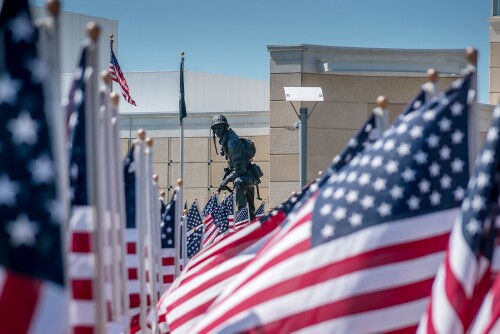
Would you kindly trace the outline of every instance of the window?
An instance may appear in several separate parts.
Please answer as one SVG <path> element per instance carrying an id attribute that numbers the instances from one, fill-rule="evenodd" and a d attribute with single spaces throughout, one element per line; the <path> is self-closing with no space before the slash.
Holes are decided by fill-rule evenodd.
<path id="1" fill-rule="evenodd" d="M 493 0 L 493 16 L 500 16 L 500 0 Z"/>

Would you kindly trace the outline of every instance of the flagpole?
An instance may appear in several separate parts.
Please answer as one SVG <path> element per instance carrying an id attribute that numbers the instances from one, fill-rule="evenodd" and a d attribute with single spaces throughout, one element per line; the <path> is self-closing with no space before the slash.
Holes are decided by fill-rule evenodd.
<path id="1" fill-rule="evenodd" d="M 182 237 L 180 231 L 180 227 L 182 223 L 182 219 L 183 191 L 183 175 L 184 141 L 184 126 L 183 119 L 185 116 L 184 86 L 183 76 L 184 62 L 184 52 L 181 52 L 180 84 L 179 97 L 179 104 L 180 126 L 180 150 L 179 179 L 178 183 L 179 187 L 179 191 L 177 195 L 177 199 L 176 206 L 178 203 L 179 207 L 177 211 L 178 215 L 176 215 L 176 235 L 175 241 L 179 247 L 176 247 L 176 258 L 179 257 L 179 261 L 176 262 L 175 271 L 175 278 L 180 274 L 180 252 L 183 247 L 182 243 L 183 243 Z"/>
<path id="2" fill-rule="evenodd" d="M 175 235 L 174 242 L 175 253 L 174 262 L 174 279 L 178 277 L 181 271 L 180 268 L 180 263 L 181 259 L 180 258 L 182 244 L 181 246 L 181 230 L 180 232 L 182 220 L 181 214 L 182 212 L 182 201 L 181 201 L 183 189 L 183 180 L 178 178 L 177 183 L 178 185 L 176 194 L 177 198 L 175 200 L 175 226 L 174 231 Z"/>
<path id="3" fill-rule="evenodd" d="M 475 160 L 480 150 L 479 127 L 477 104 L 477 64 L 478 52 L 475 48 L 469 47 L 466 50 L 466 58 L 469 63 L 466 69 L 466 73 L 473 72 L 467 102 L 470 106 L 468 118 L 469 146 L 469 174 L 472 175 L 474 168 Z"/>
<path id="4" fill-rule="evenodd" d="M 113 47 L 114 39 L 113 41 L 114 35 L 112 34 L 109 35 L 110 39 L 110 53 L 111 55 L 111 51 Z M 113 80 L 111 80 L 109 84 L 109 87 L 111 93 L 113 90 Z"/>

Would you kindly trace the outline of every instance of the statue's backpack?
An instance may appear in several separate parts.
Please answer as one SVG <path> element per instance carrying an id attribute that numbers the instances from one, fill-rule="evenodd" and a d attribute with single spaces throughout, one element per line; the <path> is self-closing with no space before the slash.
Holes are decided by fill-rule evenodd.
<path id="1" fill-rule="evenodd" d="M 260 178 L 264 175 L 260 167 L 256 164 L 250 161 L 255 157 L 256 152 L 256 148 L 255 145 L 252 140 L 251 140 L 247 138 L 240 138 L 243 147 L 245 152 L 246 157 L 246 161 L 250 164 L 250 172 L 255 179 L 257 184 L 260 184 Z"/>

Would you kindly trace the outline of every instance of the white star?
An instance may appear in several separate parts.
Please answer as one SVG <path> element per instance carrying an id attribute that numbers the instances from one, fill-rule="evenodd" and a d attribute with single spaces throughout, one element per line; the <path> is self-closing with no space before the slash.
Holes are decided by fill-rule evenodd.
<path id="1" fill-rule="evenodd" d="M 357 178 L 357 172 L 350 172 L 348 175 L 347 179 L 346 179 L 348 183 L 350 183 L 354 182 Z"/>
<path id="2" fill-rule="evenodd" d="M 485 173 L 481 172 L 480 172 L 476 180 L 476 184 L 479 189 L 481 189 L 483 188 L 490 183 L 490 181 L 488 177 Z"/>
<path id="3" fill-rule="evenodd" d="M 473 219 L 471 219 L 466 225 L 466 229 L 471 235 L 475 235 L 479 233 L 481 231 L 481 227 L 477 220 Z"/>
<path id="4" fill-rule="evenodd" d="M 466 211 L 470 209 L 470 200 L 467 198 L 465 198 L 462 203 L 462 210 L 465 211 Z"/>
<path id="5" fill-rule="evenodd" d="M 452 172 L 457 173 L 459 173 L 463 171 L 464 163 L 463 161 L 457 158 L 455 158 L 451 163 Z"/>
<path id="6" fill-rule="evenodd" d="M 362 215 L 357 213 L 353 213 L 351 217 L 349 218 L 349 222 L 352 227 L 355 227 L 361 225 L 362 223 L 363 216 Z"/>
<path id="7" fill-rule="evenodd" d="M 384 145 L 384 150 L 386 151 L 390 151 L 394 149 L 395 145 L 395 141 L 391 139 L 392 140 L 387 140 L 385 144 Z"/>
<path id="8" fill-rule="evenodd" d="M 325 239 L 333 236 L 334 234 L 335 228 L 333 226 L 329 225 L 325 225 L 321 230 L 321 233 L 322 235 Z"/>
<path id="9" fill-rule="evenodd" d="M 15 221 L 11 221 L 7 224 L 6 229 L 10 236 L 10 242 L 13 247 L 16 247 L 21 245 L 32 246 L 36 243 L 36 235 L 39 230 L 37 223 L 29 220 L 25 214 L 22 214 L 17 217 Z"/>
<path id="10" fill-rule="evenodd" d="M 167 242 L 168 245 L 172 245 L 173 242 L 172 239 L 168 239 Z"/>
<path id="11" fill-rule="evenodd" d="M 21 82 L 18 80 L 12 80 L 8 75 L 4 75 L 0 77 L 0 104 L 5 103 L 12 105 L 17 102 L 17 94 L 21 87 Z"/>
<path id="12" fill-rule="evenodd" d="M 393 160 L 391 160 L 386 164 L 385 169 L 388 174 L 392 174 L 397 172 L 398 170 L 398 162 Z"/>
<path id="13" fill-rule="evenodd" d="M 346 216 L 347 210 L 345 208 L 341 207 L 338 207 L 333 214 L 333 217 L 337 220 L 341 220 L 345 218 Z"/>
<path id="14" fill-rule="evenodd" d="M 441 131 L 444 132 L 449 131 L 451 127 L 451 121 L 446 118 L 443 118 L 438 124 L 439 126 Z"/>
<path id="15" fill-rule="evenodd" d="M 55 173 L 52 160 L 46 155 L 42 155 L 35 160 L 31 162 L 29 167 L 32 174 L 33 181 L 38 184 L 44 183 L 46 184 L 52 181 L 55 175 Z"/>
<path id="16" fill-rule="evenodd" d="M 322 196 L 323 198 L 327 198 L 331 196 L 333 193 L 333 187 L 328 187 L 323 191 Z"/>
<path id="17" fill-rule="evenodd" d="M 434 162 L 429 168 L 430 175 L 435 177 L 439 175 L 440 171 L 440 166 L 436 163 Z"/>
<path id="18" fill-rule="evenodd" d="M 55 200 L 54 200 L 47 202 L 47 206 L 46 208 L 47 210 L 50 214 L 51 218 L 54 222 L 58 224 L 62 224 L 64 220 L 65 216 L 64 209 L 63 205 L 59 202 Z"/>
<path id="19" fill-rule="evenodd" d="M 488 142 L 492 142 L 498 138 L 499 129 L 496 127 L 491 127 L 488 132 L 487 135 L 487 140 Z"/>
<path id="20" fill-rule="evenodd" d="M 75 163 L 73 163 L 70 168 L 70 177 L 72 180 L 76 180 L 78 176 L 78 165 Z"/>
<path id="21" fill-rule="evenodd" d="M 27 42 L 30 42 L 33 36 L 34 28 L 31 23 L 28 16 L 24 13 L 19 15 L 13 19 L 9 22 L 9 26 L 12 33 L 12 42 L 17 43 L 23 40 Z"/>
<path id="22" fill-rule="evenodd" d="M 335 199 L 339 199 L 343 197 L 345 193 L 345 192 L 344 188 L 339 188 L 334 192 L 333 196 Z"/>
<path id="23" fill-rule="evenodd" d="M 410 145 L 406 143 L 401 143 L 397 150 L 398 155 L 401 156 L 405 156 L 409 154 L 410 154 Z"/>
<path id="24" fill-rule="evenodd" d="M 371 165 L 373 168 L 377 168 L 381 166 L 383 163 L 383 158 L 380 156 L 375 156 L 372 161 L 371 164 Z"/>
<path id="25" fill-rule="evenodd" d="M 363 166 L 364 166 L 368 165 L 370 161 L 370 157 L 367 155 L 366 155 L 362 157 L 360 161 L 360 165 Z"/>
<path id="26" fill-rule="evenodd" d="M 445 146 L 443 146 L 439 152 L 440 152 L 440 156 L 442 160 L 448 160 L 450 157 L 451 151 L 449 147 Z"/>
<path id="27" fill-rule="evenodd" d="M 417 110 L 422 104 L 423 103 L 419 100 L 417 100 L 413 103 L 412 108 L 413 110 Z"/>
<path id="28" fill-rule="evenodd" d="M 404 172 L 402 174 L 403 179 L 407 182 L 411 182 L 411 181 L 415 180 L 415 171 L 412 170 L 408 168 L 406 168 Z"/>
<path id="29" fill-rule="evenodd" d="M 358 180 L 359 184 L 363 186 L 369 183 L 370 181 L 370 175 L 367 173 L 363 173 L 359 178 Z"/>
<path id="30" fill-rule="evenodd" d="M 405 190 L 401 187 L 396 185 L 394 185 L 392 189 L 389 192 L 392 198 L 395 200 L 399 199 L 403 197 L 403 190 Z"/>
<path id="31" fill-rule="evenodd" d="M 322 206 L 320 210 L 320 215 L 322 216 L 326 216 L 330 214 L 332 210 L 332 205 L 330 204 L 326 204 Z"/>
<path id="32" fill-rule="evenodd" d="M 494 154 L 492 150 L 484 150 L 481 156 L 481 162 L 486 165 L 492 163 L 494 160 Z"/>
<path id="33" fill-rule="evenodd" d="M 456 116 L 460 116 L 462 113 L 463 108 L 464 108 L 462 104 L 461 104 L 457 101 L 455 101 L 453 105 L 451 107 L 452 115 Z"/>
<path id="34" fill-rule="evenodd" d="M 435 119 L 436 113 L 436 111 L 432 109 L 429 110 L 423 113 L 423 119 L 427 121 L 431 121 Z"/>
<path id="35" fill-rule="evenodd" d="M 358 191 L 352 190 L 347 194 L 346 199 L 348 203 L 352 203 L 358 200 Z"/>
<path id="36" fill-rule="evenodd" d="M 381 217 L 385 217 L 390 215 L 392 210 L 392 206 L 390 204 L 383 202 L 382 202 L 380 206 L 377 210 Z"/>
<path id="37" fill-rule="evenodd" d="M 441 187 L 444 189 L 447 189 L 451 187 L 451 183 L 452 179 L 447 175 L 443 175 L 443 176 L 440 180 Z"/>
<path id="38" fill-rule="evenodd" d="M 373 145 L 373 147 L 376 151 L 377 150 L 381 149 L 383 145 L 383 141 L 381 139 L 377 140 Z"/>
<path id="39" fill-rule="evenodd" d="M 418 184 L 420 191 L 420 192 L 424 194 L 429 192 L 430 190 L 430 182 L 424 179 Z"/>
<path id="40" fill-rule="evenodd" d="M 395 133 L 402 134 L 406 133 L 408 128 L 406 124 L 405 123 L 401 123 L 397 128 Z"/>
<path id="41" fill-rule="evenodd" d="M 4 175 L 2 175 L 0 179 L 0 205 L 14 206 L 16 203 L 16 197 L 19 192 L 19 186 L 16 182 L 12 182 L 8 176 Z"/>
<path id="42" fill-rule="evenodd" d="M 339 155 L 337 155 L 332 159 L 332 163 L 335 164 L 336 164 L 341 161 L 339 160 L 341 159 Z"/>
<path id="43" fill-rule="evenodd" d="M 423 128 L 420 126 L 413 126 L 413 127 L 410 132 L 410 136 L 414 139 L 416 139 L 422 137 L 423 133 Z"/>
<path id="44" fill-rule="evenodd" d="M 359 164 L 360 158 L 361 157 L 357 156 L 353 158 L 350 163 L 353 166 L 357 166 Z"/>
<path id="45" fill-rule="evenodd" d="M 32 81 L 35 83 L 42 83 L 47 77 L 49 73 L 49 70 L 45 62 L 39 59 L 33 59 L 28 65 L 32 75 Z"/>
<path id="46" fill-rule="evenodd" d="M 342 172 L 338 174 L 338 181 L 342 182 L 343 181 L 344 181 L 346 177 L 346 173 L 344 172 Z"/>
<path id="47" fill-rule="evenodd" d="M 477 212 L 483 208 L 484 208 L 485 204 L 483 198 L 477 195 L 475 195 L 471 202 L 472 209 Z"/>
<path id="48" fill-rule="evenodd" d="M 432 205 L 439 205 L 441 202 L 441 195 L 438 193 L 434 191 L 430 196 L 430 201 Z"/>
<path id="49" fill-rule="evenodd" d="M 430 148 L 434 148 L 438 146 L 439 142 L 439 137 L 434 134 L 431 134 L 427 139 L 427 144 L 428 144 Z"/>
<path id="50" fill-rule="evenodd" d="M 378 192 L 382 191 L 382 190 L 386 189 L 386 180 L 382 178 L 377 178 L 373 185 L 374 189 Z"/>
<path id="51" fill-rule="evenodd" d="M 415 196 L 411 196 L 407 202 L 408 206 L 409 206 L 410 210 L 414 211 L 419 209 L 420 200 L 416 197 Z"/>
<path id="52" fill-rule="evenodd" d="M 31 145 L 37 142 L 38 137 L 37 132 L 39 128 L 38 123 L 31 118 L 28 111 L 22 111 L 17 118 L 9 121 L 7 126 L 9 130 L 12 134 L 12 140 L 14 144 L 19 145 L 23 143 Z"/>
<path id="53" fill-rule="evenodd" d="M 355 147 L 357 145 L 357 141 L 353 138 L 351 138 L 348 142 L 348 146 L 351 147 Z"/>
<path id="54" fill-rule="evenodd" d="M 427 163 L 427 154 L 422 151 L 420 151 L 416 154 L 414 155 L 414 159 L 417 163 L 418 164 L 423 164 Z"/>
<path id="55" fill-rule="evenodd" d="M 374 197 L 372 196 L 367 195 L 362 199 L 361 204 L 364 209 L 368 209 L 373 207 L 374 205 Z"/>
<path id="56" fill-rule="evenodd" d="M 462 141 L 464 137 L 464 133 L 458 130 L 457 130 L 453 132 L 452 137 L 452 143 L 454 144 L 458 144 L 462 143 Z"/>
<path id="57" fill-rule="evenodd" d="M 449 104 L 449 100 L 445 97 L 442 97 L 440 102 L 441 104 L 446 106 L 447 105 Z"/>
<path id="58" fill-rule="evenodd" d="M 458 187 L 453 193 L 456 201 L 462 201 L 465 195 L 465 191 L 462 187 Z"/>

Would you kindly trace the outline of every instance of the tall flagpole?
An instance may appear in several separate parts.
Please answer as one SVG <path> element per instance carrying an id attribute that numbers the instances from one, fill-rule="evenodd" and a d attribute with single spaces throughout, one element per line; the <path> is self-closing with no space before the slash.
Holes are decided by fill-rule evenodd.
<path id="1" fill-rule="evenodd" d="M 111 51 L 113 47 L 114 39 L 113 41 L 114 35 L 112 34 L 109 35 L 110 39 L 110 54 L 111 56 Z M 113 92 L 113 80 L 111 80 L 109 84 L 109 88 L 110 92 Z"/>
<path id="2" fill-rule="evenodd" d="M 179 180 L 183 180 L 183 168 L 184 146 L 184 129 L 183 118 L 186 117 L 186 109 L 184 93 L 184 52 L 181 52 L 180 76 L 179 97 L 179 107 L 180 129 L 180 153 Z M 178 214 L 176 217 L 176 234 L 175 241 L 179 247 L 176 247 L 176 258 L 179 260 L 175 262 L 178 264 L 180 263 L 180 256 L 182 248 L 183 248 L 181 235 L 180 231 L 180 227 L 182 222 L 182 215 Z M 176 204 L 180 205 L 180 210 L 178 210 L 178 213 L 182 213 L 183 196 L 182 185 L 179 185 L 180 190 L 177 195 L 177 200 Z M 175 278 L 180 274 L 180 266 L 176 264 L 175 269 Z"/>

